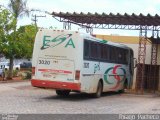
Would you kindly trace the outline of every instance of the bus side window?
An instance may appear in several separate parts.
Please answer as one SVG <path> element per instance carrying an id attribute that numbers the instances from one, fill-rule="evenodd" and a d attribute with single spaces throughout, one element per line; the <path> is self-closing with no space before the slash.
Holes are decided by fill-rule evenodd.
<path id="1" fill-rule="evenodd" d="M 98 56 L 97 56 L 99 61 L 101 61 L 102 56 L 101 51 L 102 44 L 98 43 L 97 42 L 98 51 L 97 52 Z"/>
<path id="2" fill-rule="evenodd" d="M 117 48 L 117 62 L 119 63 L 123 63 L 123 54 L 124 54 L 122 49 L 121 48 Z"/>
<path id="3" fill-rule="evenodd" d="M 89 45 L 89 41 L 85 40 L 84 41 L 84 58 L 89 58 L 89 50 L 90 46 Z"/>
<path id="4" fill-rule="evenodd" d="M 90 46 L 91 44 L 90 49 L 90 57 L 93 59 L 98 59 L 98 44 L 94 42 L 91 42 Z"/>
<path id="5" fill-rule="evenodd" d="M 129 52 L 127 51 L 125 51 L 125 64 L 128 64 L 129 58 Z"/>
<path id="6" fill-rule="evenodd" d="M 123 61 L 121 61 L 124 65 L 125 61 L 125 50 L 123 49 L 121 49 L 122 55 L 122 59 L 121 60 Z"/>
<path id="7" fill-rule="evenodd" d="M 117 58 L 116 60 L 117 56 L 116 47 L 112 47 L 114 46 L 110 47 L 110 61 L 113 62 L 117 62 Z"/>
<path id="8" fill-rule="evenodd" d="M 128 51 L 124 49 L 121 49 L 121 56 L 122 54 L 121 63 L 123 64 L 127 64 L 128 62 Z"/>
<path id="9" fill-rule="evenodd" d="M 106 61 L 107 59 L 108 61 L 108 51 L 109 53 L 108 49 L 109 49 L 107 45 L 103 44 L 102 44 L 100 49 L 101 53 L 100 51 L 101 55 L 101 59 Z"/>

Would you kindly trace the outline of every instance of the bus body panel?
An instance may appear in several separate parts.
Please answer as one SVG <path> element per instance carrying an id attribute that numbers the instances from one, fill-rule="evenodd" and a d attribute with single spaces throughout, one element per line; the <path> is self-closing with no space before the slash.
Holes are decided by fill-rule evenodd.
<path id="1" fill-rule="evenodd" d="M 73 84 L 74 82 L 75 84 L 74 89 L 76 85 L 77 85 L 80 91 L 79 82 L 79 81 L 75 79 L 75 71 L 80 69 L 78 62 L 78 58 L 77 60 L 79 50 L 78 41 L 80 41 L 79 33 L 73 32 L 54 31 L 52 30 L 40 30 L 37 34 L 35 41 L 33 56 L 33 67 L 35 67 L 35 75 L 32 76 L 32 85 L 34 86 L 55 88 L 58 89 L 64 88 L 68 89 L 72 88 Z M 48 83 L 52 84 L 54 85 L 48 85 L 50 84 Z M 39 82 L 36 81 L 38 80 Z M 69 86 L 71 87 L 66 87 Z"/>
<path id="2" fill-rule="evenodd" d="M 129 76 L 128 71 L 129 71 L 127 65 L 118 64 L 110 63 L 97 62 L 89 61 L 84 61 L 84 64 L 88 64 L 88 68 L 83 68 L 82 72 L 82 76 L 81 81 L 82 90 L 90 92 L 90 93 L 94 93 L 97 89 L 97 85 L 99 81 L 99 80 L 103 80 L 103 91 L 117 91 L 123 89 L 125 80 L 130 78 L 127 76 Z"/>
<path id="3" fill-rule="evenodd" d="M 96 93 L 98 83 L 101 79 L 103 82 L 103 92 L 108 91 L 116 91 L 124 89 L 124 82 L 127 80 L 130 85 L 132 81 L 130 70 L 131 71 L 129 64 L 131 63 L 125 64 L 120 64 L 112 62 L 93 60 L 88 60 L 84 59 L 84 43 L 85 39 L 96 42 L 101 42 L 102 40 L 85 35 L 72 31 L 67 31 L 41 30 L 37 33 L 35 41 L 33 54 L 32 65 L 35 70 L 31 82 L 33 86 L 38 87 L 43 87 L 57 89 L 65 89 L 89 93 Z M 112 43 L 108 42 L 107 44 L 111 46 L 115 46 L 123 48 L 127 50 L 131 50 L 125 46 L 116 43 Z M 128 59 L 129 61 L 133 61 L 129 58 Z M 78 76 L 78 79 L 75 78 Z"/>

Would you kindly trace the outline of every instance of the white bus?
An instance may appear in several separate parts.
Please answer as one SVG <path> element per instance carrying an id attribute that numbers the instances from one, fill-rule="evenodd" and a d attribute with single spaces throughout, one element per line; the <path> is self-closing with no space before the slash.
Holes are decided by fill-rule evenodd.
<path id="1" fill-rule="evenodd" d="M 78 92 L 93 93 L 95 97 L 100 97 L 102 92 L 111 91 L 123 91 L 126 85 L 129 89 L 132 85 L 133 73 L 133 50 L 125 45 L 114 43 L 104 40 L 99 39 L 89 35 L 80 33 L 75 31 L 54 30 L 40 29 L 36 35 L 33 53 L 32 66 L 32 78 L 31 83 L 33 87 L 39 87 L 52 88 L 56 90 L 57 95 L 64 96 L 69 95 L 69 93 L 73 91 Z"/>

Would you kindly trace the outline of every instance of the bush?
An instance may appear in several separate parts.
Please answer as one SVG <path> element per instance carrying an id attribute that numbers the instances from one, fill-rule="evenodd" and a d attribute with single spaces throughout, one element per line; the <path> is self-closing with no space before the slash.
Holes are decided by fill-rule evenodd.
<path id="1" fill-rule="evenodd" d="M 19 70 L 17 69 L 15 70 L 13 70 L 13 77 L 17 77 L 19 72 Z"/>
<path id="2" fill-rule="evenodd" d="M 32 75 L 31 69 L 30 69 L 26 71 L 14 70 L 13 71 L 13 77 L 20 77 L 24 80 L 29 79 L 31 79 Z M 7 78 L 9 71 L 10 70 L 5 70 L 4 74 L 4 78 Z"/>
<path id="3" fill-rule="evenodd" d="M 4 77 L 7 77 L 9 72 L 9 70 L 5 70 L 4 75 Z"/>
<path id="4" fill-rule="evenodd" d="M 26 71 L 26 79 L 31 79 L 32 76 L 32 72 L 28 71 Z"/>
<path id="5" fill-rule="evenodd" d="M 19 72 L 19 70 L 13 70 L 13 77 L 16 77 L 20 75 L 18 74 Z M 5 72 L 4 76 L 5 75 L 4 77 L 7 77 L 9 72 L 9 70 L 5 70 L 4 74 Z"/>
<path id="6" fill-rule="evenodd" d="M 21 75 L 23 80 L 27 79 L 31 79 L 32 73 L 31 71 L 25 71 L 21 72 Z"/>

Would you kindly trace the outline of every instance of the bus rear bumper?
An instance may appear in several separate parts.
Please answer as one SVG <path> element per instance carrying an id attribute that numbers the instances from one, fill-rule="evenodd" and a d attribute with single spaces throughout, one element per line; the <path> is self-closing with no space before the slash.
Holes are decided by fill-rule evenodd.
<path id="1" fill-rule="evenodd" d="M 42 80 L 32 79 L 31 82 L 32 86 L 37 87 L 51 88 L 54 89 L 62 89 L 65 90 L 63 89 L 71 90 L 80 91 L 81 85 L 80 83 L 76 83 L 66 82 L 52 81 Z"/>

